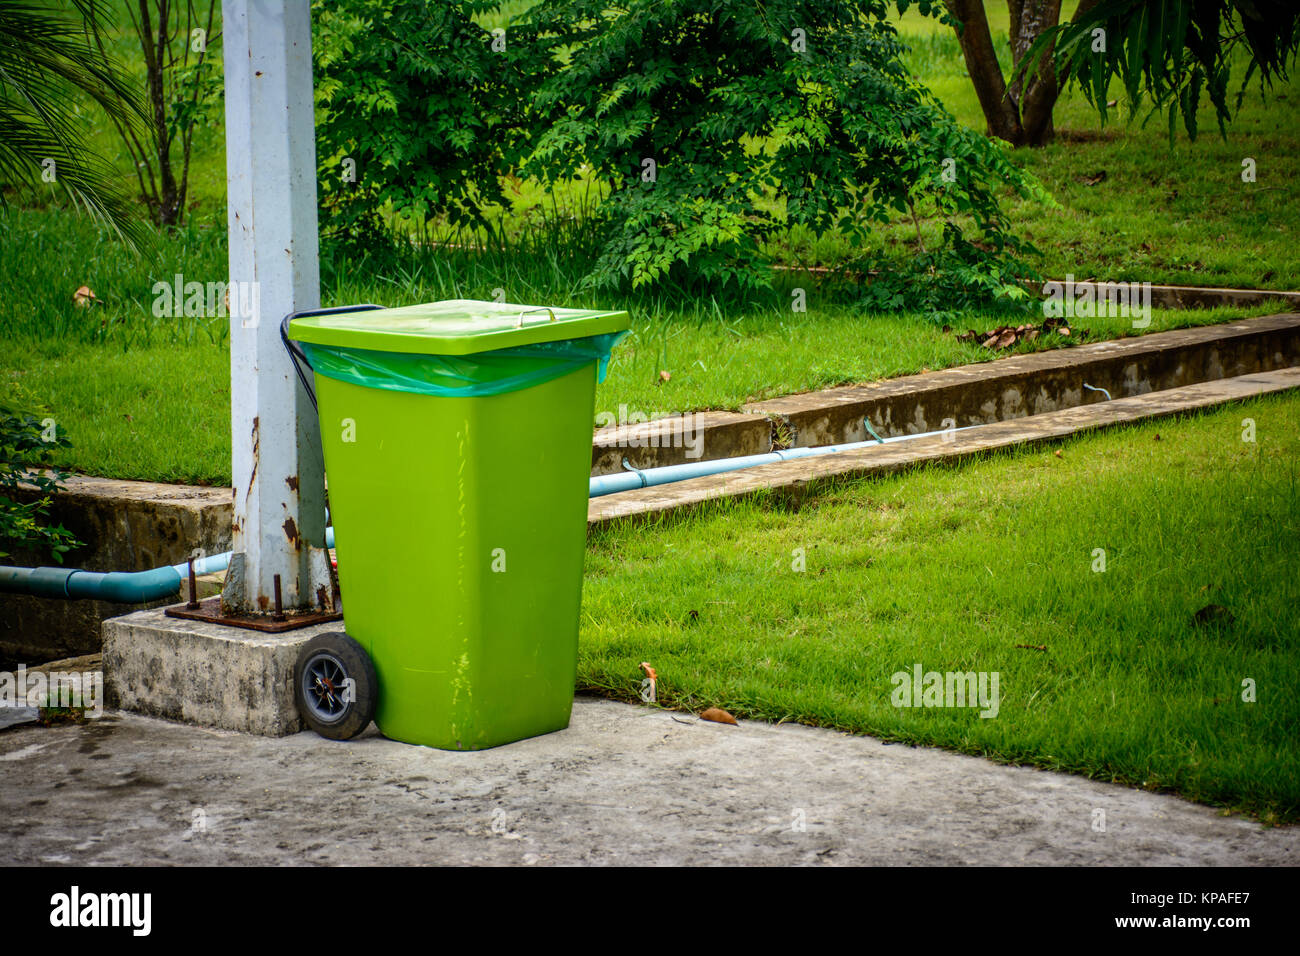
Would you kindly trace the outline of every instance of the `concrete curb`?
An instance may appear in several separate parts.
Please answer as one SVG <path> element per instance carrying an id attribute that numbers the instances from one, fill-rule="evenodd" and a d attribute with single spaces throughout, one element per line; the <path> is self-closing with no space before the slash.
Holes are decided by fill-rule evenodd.
<path id="1" fill-rule="evenodd" d="M 1300 292 L 1271 290 L 1169 285 L 1152 284 L 1150 288 L 1152 308 L 1172 309 L 1212 308 L 1234 306 L 1251 306 L 1273 301 L 1282 301 L 1293 307 L 1300 306 Z M 1110 280 L 1101 280 L 1093 278 L 1082 279 L 1075 277 L 1076 286 L 1085 283 L 1100 285 Z M 1030 288 L 1041 294 L 1043 284 L 1029 283 Z M 1063 285 L 1065 280 L 1050 280 Z"/>
<path id="2" fill-rule="evenodd" d="M 208 554 L 224 552 L 231 547 L 232 488 L 200 487 L 75 475 L 64 481 L 64 490 L 52 496 L 51 522 L 61 524 L 87 544 L 65 559 L 68 566 L 90 571 L 142 571 L 185 561 L 195 547 Z M 0 602 L 0 656 L 15 659 L 41 660 L 97 652 L 100 647 L 100 622 L 106 617 L 149 605 L 124 605 L 103 601 L 70 601 L 7 593 Z M 3 563 L 30 566 L 52 563 L 47 555 L 19 552 Z M 17 497 L 31 501 L 37 494 L 29 489 Z"/>
<path id="3" fill-rule="evenodd" d="M 958 461 L 989 451 L 1057 439 L 1113 425 L 1150 420 L 1259 396 L 1300 388 L 1300 366 L 1234 377 L 990 424 L 974 432 L 955 432 L 951 435 L 878 446 L 816 458 L 794 460 L 593 499 L 589 505 L 588 525 L 694 507 L 719 498 L 740 497 L 773 490 L 805 491 L 812 482 L 831 479 L 855 479 L 890 474 L 927 462 Z"/>
<path id="4" fill-rule="evenodd" d="M 686 416 L 694 449 L 684 449 L 682 417 L 603 428 L 594 437 L 592 476 L 621 472 L 623 459 L 642 469 L 702 460 L 715 460 L 771 451 L 775 447 L 808 446 L 861 441 L 871 438 L 862 422 L 868 417 L 877 433 L 886 437 L 941 429 L 948 418 L 958 427 L 991 422 L 1102 400 L 1100 394 L 1082 390 L 1083 381 L 1120 397 L 1300 364 L 1300 313 L 1284 313 L 1222 324 L 1187 328 L 1015 355 L 941 370 L 751 402 L 736 412 L 704 412 Z M 773 440 L 775 424 L 793 440 L 776 446 Z"/>
<path id="5" fill-rule="evenodd" d="M 708 411 L 658 419 L 648 422 L 606 427 L 596 431 L 593 439 L 592 476 L 621 473 L 625 459 L 636 468 L 643 469 L 707 460 L 738 457 L 766 452 L 772 448 L 772 423 L 762 414 L 715 411 Z"/>
<path id="6" fill-rule="evenodd" d="M 1085 389 L 1086 384 L 1120 398 L 1253 373 L 1300 365 L 1300 314 L 1288 313 L 1214 326 L 1199 327 L 1013 356 L 989 362 L 752 403 L 743 407 L 747 411 L 774 417 L 786 423 L 798 447 L 869 440 L 862 419 L 869 418 L 879 435 L 892 436 L 996 422 L 1104 401 L 1102 393 Z"/>

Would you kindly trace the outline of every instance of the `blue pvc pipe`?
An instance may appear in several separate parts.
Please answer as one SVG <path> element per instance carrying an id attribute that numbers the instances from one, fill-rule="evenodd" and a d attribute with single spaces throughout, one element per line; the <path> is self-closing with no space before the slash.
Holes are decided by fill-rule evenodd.
<path id="1" fill-rule="evenodd" d="M 0 593 L 22 593 L 44 597 L 66 599 L 92 599 L 134 604 L 161 600 L 178 594 L 188 575 L 188 561 L 141 572 L 98 572 L 52 567 L 31 568 L 0 566 Z M 624 461 L 626 472 L 590 478 L 589 498 L 801 458 L 817 457 L 871 446 L 947 433 L 936 431 L 832 446 L 799 447 L 743 457 L 696 462 L 644 470 L 634 469 Z M 220 572 L 228 569 L 232 551 L 194 560 L 195 575 Z M 334 548 L 334 528 L 326 527 L 326 548 Z"/>
<path id="2" fill-rule="evenodd" d="M 625 472 L 595 477 L 590 480 L 589 497 L 598 497 L 615 493 L 770 464 L 782 461 L 815 457 L 917 438 L 928 437 L 966 429 L 962 428 L 905 435 L 837 445 L 810 447 L 797 447 L 743 457 L 696 462 L 644 470 L 636 469 L 624 462 Z"/>
<path id="3" fill-rule="evenodd" d="M 103 600 L 124 603 L 143 603 L 161 599 L 179 593 L 182 577 L 173 566 L 139 572 L 92 572 L 75 569 L 47 567 L 28 568 L 14 567 L 0 567 L 0 592 L 23 593 L 50 598 Z"/>

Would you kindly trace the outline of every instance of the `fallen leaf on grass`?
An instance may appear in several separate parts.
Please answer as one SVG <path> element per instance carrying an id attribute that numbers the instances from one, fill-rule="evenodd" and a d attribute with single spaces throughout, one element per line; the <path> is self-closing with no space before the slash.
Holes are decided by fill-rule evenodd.
<path id="1" fill-rule="evenodd" d="M 1050 317 L 1040 324 L 1026 323 L 1014 327 L 1001 325 L 984 332 L 969 329 L 964 332 L 953 334 L 956 341 L 977 344 L 987 349 L 997 351 L 1005 350 L 1023 342 L 1030 342 L 1045 334 L 1056 332 L 1068 338 L 1073 334 L 1063 318 Z M 944 331 L 949 331 L 947 326 Z"/>
<path id="2" fill-rule="evenodd" d="M 1022 649 L 1028 649 L 1045 652 L 1047 649 L 1046 645 L 1017 644 L 1015 648 Z"/>
<path id="3" fill-rule="evenodd" d="M 660 370 L 657 384 L 667 383 L 671 378 L 671 373 L 666 370 Z"/>
<path id="4" fill-rule="evenodd" d="M 83 308 L 88 307 L 99 301 L 92 290 L 87 286 L 83 285 L 76 290 L 73 295 L 74 303 L 78 306 Z"/>
<path id="5" fill-rule="evenodd" d="M 704 711 L 699 715 L 700 719 L 714 722 L 737 725 L 737 720 L 728 712 L 719 708 L 711 707 Z"/>

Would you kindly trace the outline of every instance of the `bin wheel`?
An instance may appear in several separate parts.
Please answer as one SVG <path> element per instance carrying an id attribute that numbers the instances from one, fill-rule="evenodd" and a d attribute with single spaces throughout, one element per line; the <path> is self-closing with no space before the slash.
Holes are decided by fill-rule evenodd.
<path id="1" fill-rule="evenodd" d="M 306 724 L 318 734 L 329 739 L 348 740 L 360 734 L 373 719 L 377 698 L 377 680 L 373 663 L 359 643 L 343 632 L 328 632 L 312 638 L 300 651 L 295 666 L 295 700 L 300 714 Z"/>

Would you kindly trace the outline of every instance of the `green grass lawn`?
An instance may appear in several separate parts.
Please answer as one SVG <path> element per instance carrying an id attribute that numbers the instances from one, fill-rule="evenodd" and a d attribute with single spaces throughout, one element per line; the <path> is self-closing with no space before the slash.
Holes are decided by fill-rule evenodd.
<path id="1" fill-rule="evenodd" d="M 137 259 L 62 205 L 49 186 L 15 195 L 0 220 L 0 400 L 37 402 L 66 426 L 76 447 L 65 461 L 79 470 L 125 477 L 223 483 L 229 481 L 227 346 L 223 321 L 156 319 L 151 313 L 154 283 L 181 273 L 188 279 L 221 281 L 226 273 L 223 142 L 220 127 L 202 129 L 196 137 L 189 224 Z M 516 301 L 626 307 L 635 317 L 634 335 L 619 349 L 608 380 L 598 394 L 598 410 L 627 406 L 647 413 L 735 407 L 746 400 L 953 365 L 987 357 L 978 349 L 954 342 L 922 314 L 871 316 L 853 310 L 806 273 L 784 273 L 770 294 L 722 300 L 594 296 L 578 289 L 575 271 L 542 246 L 475 254 L 426 248 L 376 262 L 324 260 L 322 271 L 324 305 L 364 301 L 394 304 L 454 297 L 491 298 L 498 287 Z M 1250 97 L 1223 142 L 1211 128 L 1194 144 L 1181 135 L 1171 155 L 1164 126 L 1113 125 L 1100 133 L 1097 118 L 1075 93 L 1064 98 L 1056 111 L 1061 140 L 1047 148 L 1014 153 L 1056 196 L 1058 208 L 1011 202 L 1012 225 L 1042 249 L 1041 271 L 1050 275 L 1300 289 L 1291 230 L 1300 219 L 1300 181 L 1291 173 L 1300 144 L 1299 94 L 1293 83 L 1266 105 Z M 900 25 L 912 44 L 911 66 L 959 118 L 980 129 L 984 125 L 952 31 L 910 13 Z M 835 235 L 815 241 L 795 232 L 771 248 L 776 259 L 794 266 L 838 262 L 848 251 Z M 1268 311 L 1158 314 L 1150 330 Z M 90 142 L 123 165 L 112 132 L 87 113 Z M 907 249 L 913 237 L 911 224 L 882 229 L 877 241 Z M 535 184 L 523 184 L 515 213 L 523 223 L 542 195 Z M 92 287 L 102 303 L 88 310 L 75 307 L 71 295 L 81 285 Z M 1240 158 L 1256 158 L 1260 180 L 1251 186 L 1240 182 Z M 1083 324 L 1096 336 L 1117 334 L 1123 324 L 1096 320 Z M 790 289 L 807 287 L 808 312 L 792 313 Z M 968 314 L 953 324 L 984 329 L 995 320 Z M 112 44 L 123 59 L 132 57 L 132 44 L 120 34 Z M 995 5 L 994 31 L 1005 34 L 1005 10 Z"/>
<path id="2" fill-rule="evenodd" d="M 43 212 L 0 212 L 0 226 L 13 224 L 10 242 L 19 255 L 8 276 L 0 269 L 0 392 L 24 407 L 41 406 L 67 430 L 74 447 L 60 454 L 61 463 L 75 471 L 121 478 L 207 484 L 230 483 L 229 350 L 224 319 L 155 319 L 137 292 L 195 260 L 215 269 L 211 231 L 192 226 L 152 264 L 133 260 L 115 246 L 103 250 L 104 281 L 91 286 L 106 305 L 80 309 L 70 301 L 86 263 L 94 258 L 94 227 L 74 220 L 62 234 L 42 230 Z M 806 313 L 754 308 L 737 316 L 701 303 L 691 313 L 658 306 L 634 310 L 633 334 L 615 349 L 606 381 L 597 389 L 596 411 L 618 412 L 620 404 L 649 416 L 706 409 L 728 409 L 762 398 L 987 360 L 991 353 L 977 345 L 961 343 L 922 316 L 911 314 L 868 315 L 813 295 Z M 373 301 L 386 305 L 460 297 L 488 298 L 501 272 L 481 260 L 445 268 L 424 256 L 394 277 L 326 264 L 328 303 Z M 1155 311 L 1146 333 L 1276 311 L 1273 306 L 1245 310 Z M 543 291 L 553 279 L 544 265 L 504 262 L 527 301 L 557 301 Z M 1096 318 L 1075 321 L 1076 332 L 1099 339 L 1134 333 L 1129 319 Z M 995 320 L 965 315 L 962 326 L 984 328 Z M 1051 347 L 1046 338 L 1021 350 Z"/>
<path id="3" fill-rule="evenodd" d="M 1055 446 L 998 454 L 958 468 L 933 467 L 890 478 L 824 486 L 792 514 L 774 500 L 723 501 L 700 512 L 592 530 L 588 552 L 579 663 L 580 687 L 636 701 L 642 660 L 657 667 L 662 704 L 694 710 L 717 705 L 743 717 L 820 725 L 1167 791 L 1278 823 L 1300 816 L 1300 700 L 1300 396 L 1290 395 L 1229 406 L 1206 414 L 1082 436 Z M 986 719 L 967 709 L 907 709 L 891 706 L 891 674 L 923 670 L 999 673 L 998 716 Z M 1193 615 L 1210 603 L 1228 608 L 1232 621 L 1197 626 Z M 1242 420 L 1256 421 L 1257 443 L 1242 442 Z M 1242 701 L 1245 680 L 1254 681 L 1257 702 Z M 1105 572 L 1093 571 L 1097 548 L 1105 551 Z M 794 571 L 800 548 L 807 570 Z"/>

